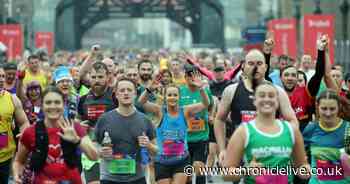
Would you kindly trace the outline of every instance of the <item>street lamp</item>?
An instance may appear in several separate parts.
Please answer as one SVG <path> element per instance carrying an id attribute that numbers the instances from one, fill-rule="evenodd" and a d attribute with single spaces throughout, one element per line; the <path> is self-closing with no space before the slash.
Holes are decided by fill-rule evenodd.
<path id="1" fill-rule="evenodd" d="M 296 27 L 297 33 L 296 33 L 297 38 L 298 54 L 302 53 L 301 52 L 301 47 L 299 47 L 300 45 L 300 27 L 301 11 L 301 0 L 294 0 L 294 5 L 295 11 L 294 15 L 296 20 Z"/>
<path id="2" fill-rule="evenodd" d="M 314 0 L 316 7 L 316 8 L 314 12 L 314 14 L 322 14 L 322 11 L 320 5 L 321 4 L 320 0 Z"/>
<path id="3" fill-rule="evenodd" d="M 299 21 L 301 17 L 301 10 L 300 12 L 301 6 L 301 0 L 294 0 L 295 15 L 294 13 L 294 15 L 297 21 Z"/>
<path id="4" fill-rule="evenodd" d="M 339 8 L 342 15 L 342 19 L 343 33 L 343 39 L 346 40 L 347 40 L 348 36 L 347 37 L 348 28 L 347 30 L 348 24 L 348 18 L 349 8 L 349 4 L 347 0 L 343 0 Z"/>

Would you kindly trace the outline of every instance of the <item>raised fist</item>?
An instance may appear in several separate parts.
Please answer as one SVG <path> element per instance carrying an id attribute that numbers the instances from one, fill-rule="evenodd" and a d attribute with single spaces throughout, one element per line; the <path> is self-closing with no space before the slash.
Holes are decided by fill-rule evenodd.
<path id="1" fill-rule="evenodd" d="M 328 49 L 329 39 L 328 35 L 325 34 L 321 36 L 317 41 L 317 46 L 318 50 L 322 50 L 320 51 L 326 50 Z"/>

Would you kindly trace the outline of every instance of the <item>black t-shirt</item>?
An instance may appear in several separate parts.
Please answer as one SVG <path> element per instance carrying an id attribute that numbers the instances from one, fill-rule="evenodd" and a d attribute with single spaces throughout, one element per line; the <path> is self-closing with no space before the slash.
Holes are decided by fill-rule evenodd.
<path id="1" fill-rule="evenodd" d="M 82 120 L 89 120 L 89 124 L 90 126 L 94 126 L 98 118 L 104 113 L 114 109 L 117 108 L 118 104 L 116 99 L 114 99 L 113 94 L 113 90 L 109 87 L 104 94 L 103 96 L 99 96 L 99 97 L 95 96 L 91 91 L 86 95 L 82 96 L 79 102 L 78 107 L 78 112 L 79 114 L 82 118 Z"/>
<path id="2" fill-rule="evenodd" d="M 230 80 L 225 80 L 217 82 L 215 81 L 210 81 L 209 86 L 210 86 L 210 90 L 212 93 L 212 95 L 218 97 L 219 101 L 220 100 L 223 92 L 225 88 L 231 84 L 232 84 L 234 83 Z"/>

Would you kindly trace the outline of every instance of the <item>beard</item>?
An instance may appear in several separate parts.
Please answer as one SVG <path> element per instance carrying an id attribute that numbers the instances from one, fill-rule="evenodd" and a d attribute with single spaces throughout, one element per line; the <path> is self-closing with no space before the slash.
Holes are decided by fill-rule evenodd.
<path id="1" fill-rule="evenodd" d="M 147 81 L 152 79 L 152 76 L 149 74 L 142 74 L 144 75 L 140 75 L 141 80 L 143 81 Z"/>
<path id="2" fill-rule="evenodd" d="M 96 84 L 98 85 L 95 85 L 92 87 L 94 91 L 99 92 L 103 91 L 106 87 L 106 85 Z"/>
<path id="3" fill-rule="evenodd" d="M 295 88 L 297 85 L 292 86 L 294 87 L 289 88 L 282 82 L 284 89 L 286 92 L 292 92 Z"/>

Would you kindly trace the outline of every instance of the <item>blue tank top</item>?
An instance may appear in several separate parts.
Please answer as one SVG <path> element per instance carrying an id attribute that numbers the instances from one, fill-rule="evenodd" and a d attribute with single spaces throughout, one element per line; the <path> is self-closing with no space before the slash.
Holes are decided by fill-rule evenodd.
<path id="1" fill-rule="evenodd" d="M 177 117 L 170 116 L 165 108 L 161 111 L 163 112 L 163 116 L 159 126 L 156 128 L 157 145 L 159 149 L 158 153 L 156 157 L 156 162 L 163 164 L 171 165 L 176 164 L 184 160 L 188 157 L 187 133 L 187 125 L 184 114 L 183 108 L 179 108 L 179 112 Z"/>

